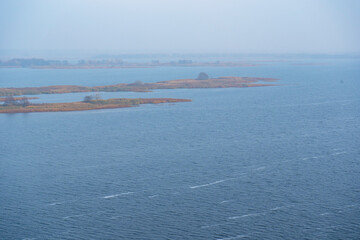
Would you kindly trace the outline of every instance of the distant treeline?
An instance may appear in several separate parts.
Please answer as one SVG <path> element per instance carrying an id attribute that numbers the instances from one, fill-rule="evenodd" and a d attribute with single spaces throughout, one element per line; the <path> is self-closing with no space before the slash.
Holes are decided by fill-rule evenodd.
<path id="1" fill-rule="evenodd" d="M 0 66 L 7 67 L 24 67 L 43 66 L 65 66 L 69 65 L 68 61 L 64 60 L 47 60 L 39 58 L 23 59 L 19 59 L 13 59 L 6 61 L 0 61 Z"/>
<path id="2" fill-rule="evenodd" d="M 125 62 L 121 59 L 117 58 L 113 59 L 103 59 L 99 60 L 91 59 L 86 60 L 82 59 L 77 61 L 57 60 L 48 60 L 40 58 L 15 58 L 17 59 L 4 60 L 0 61 L 0 67 L 5 68 L 9 67 L 10 68 L 14 67 L 21 68 L 50 68 L 71 69 L 82 68 L 80 69 L 93 68 L 141 68 L 175 66 L 197 67 L 202 66 L 214 66 L 219 67 L 223 66 L 228 67 L 244 67 L 255 66 L 258 64 L 243 62 L 220 62 L 219 60 L 210 62 L 197 62 L 190 59 L 180 59 L 176 61 L 166 61 L 162 62 L 158 59 L 154 59 L 148 62 Z"/>
<path id="3" fill-rule="evenodd" d="M 112 65 L 121 65 L 125 63 L 120 59 L 102 60 L 85 60 L 81 59 L 76 62 L 70 63 L 66 60 L 48 60 L 40 58 L 32 58 L 28 59 L 24 58 L 15 58 L 17 59 L 12 59 L 5 61 L 0 61 L 0 66 L 5 67 L 65 67 L 70 66 L 68 67 L 75 66 L 96 66 L 107 65 L 105 66 Z"/>
<path id="4" fill-rule="evenodd" d="M 0 66 L 3 67 L 24 67 L 22 68 L 31 67 L 86 67 L 84 66 L 93 67 L 99 67 L 104 66 L 102 67 L 131 66 L 146 66 L 159 65 L 161 61 L 157 60 L 153 60 L 148 63 L 127 63 L 122 60 L 117 58 L 115 59 L 90 60 L 81 59 L 76 62 L 71 63 L 66 60 L 48 60 L 40 58 L 15 58 L 17 59 L 12 59 L 4 61 L 0 61 Z M 186 60 L 182 59 L 182 60 L 167 62 L 164 64 L 170 64 L 174 65 L 179 64 L 191 64 L 194 62 L 191 60 Z"/>

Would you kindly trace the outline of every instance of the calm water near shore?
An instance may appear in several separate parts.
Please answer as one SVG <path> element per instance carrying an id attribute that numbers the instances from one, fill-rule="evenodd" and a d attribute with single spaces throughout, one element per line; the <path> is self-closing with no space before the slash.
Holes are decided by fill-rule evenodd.
<path id="1" fill-rule="evenodd" d="M 280 86 L 256 88 L 158 90 L 148 93 L 102 93 L 103 98 L 120 97 L 156 97 L 189 98 L 194 102 L 185 103 L 150 105 L 124 109 L 112 109 L 76 112 L 0 114 L 0 239 L 7 239 L 254 239 L 360 239 L 360 60 L 324 60 L 325 64 L 300 66 L 285 62 L 252 67 L 226 68 L 219 67 L 193 68 L 180 67 L 137 69 L 0 69 L 0 87 L 42 86 L 64 84 L 93 86 L 140 81 L 149 82 L 196 77 L 199 72 L 203 71 L 214 77 L 225 76 L 242 76 L 279 78 Z M 40 99 L 31 102 L 50 102 L 81 101 L 87 93 L 39 95 Z"/>

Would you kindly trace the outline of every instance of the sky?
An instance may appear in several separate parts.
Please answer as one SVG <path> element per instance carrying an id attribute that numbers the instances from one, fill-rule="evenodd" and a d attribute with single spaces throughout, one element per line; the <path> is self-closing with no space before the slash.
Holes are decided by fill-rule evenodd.
<path id="1" fill-rule="evenodd" d="M 278 53 L 333 54 L 360 53 L 360 0 L 170 0 L 0 0 L 0 50 L 20 50 L 29 52 L 41 50 L 58 51 L 88 51 L 110 53 L 261 53 L 265 54 Z"/>

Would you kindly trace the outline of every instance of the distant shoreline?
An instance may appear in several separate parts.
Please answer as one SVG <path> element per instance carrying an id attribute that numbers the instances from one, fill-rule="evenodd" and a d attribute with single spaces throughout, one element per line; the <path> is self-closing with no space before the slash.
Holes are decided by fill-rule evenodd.
<path id="1" fill-rule="evenodd" d="M 167 67 L 250 67 L 262 65 L 264 64 L 260 63 L 254 63 L 246 61 L 229 61 L 197 62 L 190 60 L 186 60 L 170 61 L 160 62 L 159 60 L 155 60 L 151 62 L 125 62 L 119 59 L 107 60 L 81 60 L 77 63 L 71 63 L 66 60 L 62 61 L 58 60 L 47 60 L 39 58 L 19 58 L 1 62 L 0 60 L 0 68 L 19 68 L 42 69 L 101 69 L 124 68 L 144 68 Z"/>

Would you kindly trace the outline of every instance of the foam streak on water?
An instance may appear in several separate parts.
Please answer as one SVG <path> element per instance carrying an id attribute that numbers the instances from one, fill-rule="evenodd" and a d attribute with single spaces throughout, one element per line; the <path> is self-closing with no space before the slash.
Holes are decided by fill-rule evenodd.
<path id="1" fill-rule="evenodd" d="M 247 237 L 250 235 L 235 235 L 237 236 L 223 238 L 219 238 L 216 240 L 227 240 L 238 239 Z"/>
<path id="2" fill-rule="evenodd" d="M 217 181 L 205 184 L 193 186 L 191 186 L 188 188 L 194 189 L 199 188 L 206 187 L 217 184 L 222 183 L 226 181 L 228 181 L 233 179 L 235 178 L 230 178 L 226 179 L 220 180 Z"/>
<path id="3" fill-rule="evenodd" d="M 114 194 L 112 195 L 108 195 L 101 198 L 107 199 L 114 198 L 115 198 L 120 196 L 134 194 L 134 192 L 123 192 L 125 193 Z"/>

